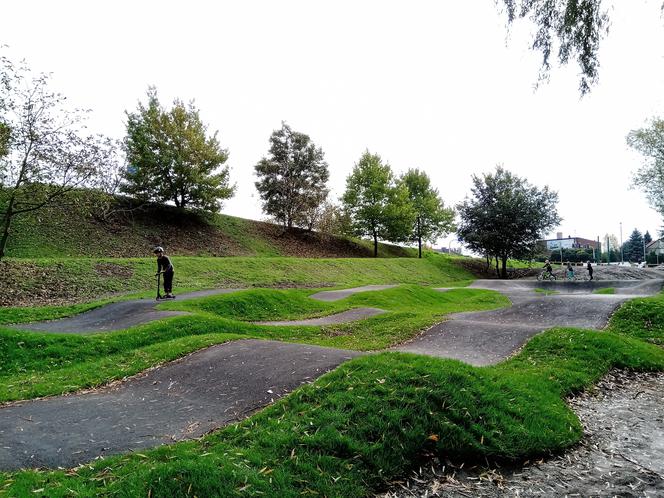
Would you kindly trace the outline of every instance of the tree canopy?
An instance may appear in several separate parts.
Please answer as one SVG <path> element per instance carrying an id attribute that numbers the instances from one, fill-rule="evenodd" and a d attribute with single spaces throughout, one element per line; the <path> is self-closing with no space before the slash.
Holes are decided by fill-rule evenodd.
<path id="1" fill-rule="evenodd" d="M 62 202 L 68 192 L 78 187 L 95 187 L 114 154 L 114 142 L 100 135 L 90 135 L 85 132 L 86 111 L 68 108 L 65 96 L 54 92 L 49 88 L 50 76 L 46 74 L 34 74 L 25 64 L 15 65 L 6 58 L 0 57 L 0 145 L 0 198 L 0 260 L 4 257 L 7 244 L 15 218 L 29 212 L 36 211 L 50 204 Z"/>
<path id="2" fill-rule="evenodd" d="M 460 220 L 457 230 L 458 239 L 471 250 L 502 262 L 501 277 L 507 278 L 507 259 L 529 257 L 536 248 L 543 235 L 559 224 L 561 220 L 557 212 L 558 194 L 547 187 L 540 189 L 531 185 L 525 180 L 498 166 L 493 174 L 473 175 L 472 182 L 471 196 L 458 205 L 457 210 Z"/>
<path id="3" fill-rule="evenodd" d="M 539 77 L 540 81 L 547 79 L 550 72 L 552 56 L 556 57 L 561 65 L 565 65 L 571 60 L 576 60 L 581 71 L 579 85 L 581 95 L 585 95 L 598 80 L 599 59 L 598 54 L 601 41 L 608 31 L 609 19 L 608 12 L 602 8 L 602 0 L 502 0 L 506 9 L 508 24 L 512 24 L 518 19 L 530 19 L 537 27 L 532 43 L 532 49 L 542 53 L 542 61 Z"/>
<path id="4" fill-rule="evenodd" d="M 644 260 L 644 239 L 641 233 L 638 229 L 634 229 L 629 238 L 623 245 L 623 257 L 626 261 L 639 262 Z"/>
<path id="5" fill-rule="evenodd" d="M 374 244 L 374 258 L 378 255 L 378 239 L 394 242 L 407 241 L 411 234 L 415 215 L 405 183 L 396 183 L 390 165 L 383 163 L 379 155 L 366 151 L 354 167 L 346 182 L 346 189 L 342 199 L 344 207 L 350 218 L 350 230 L 354 235 L 372 237 Z"/>
<path id="6" fill-rule="evenodd" d="M 263 202 L 263 210 L 289 229 L 292 225 L 312 227 L 320 207 L 327 197 L 329 190 L 326 185 L 329 178 L 328 166 L 324 159 L 324 154 L 321 148 L 316 146 L 306 134 L 294 131 L 283 121 L 281 128 L 273 132 L 270 138 L 269 156 L 261 159 L 255 167 L 255 172 L 258 178 L 255 185 Z"/>
<path id="7" fill-rule="evenodd" d="M 140 199 L 161 202 L 171 201 L 178 207 L 195 207 L 214 212 L 220 210 L 222 200 L 232 197 L 235 188 L 229 184 L 229 168 L 224 165 L 228 157 L 228 151 L 220 146 L 216 132 L 209 136 L 197 110 L 192 103 L 186 106 L 179 100 L 175 100 L 171 109 L 165 109 L 159 102 L 156 89 L 152 87 L 147 92 L 148 104 L 139 103 L 137 111 L 132 113 L 127 112 L 127 133 L 124 144 L 128 165 L 125 176 L 126 181 L 123 191 Z"/>
<path id="8" fill-rule="evenodd" d="M 418 243 L 418 256 L 422 258 L 422 241 L 434 243 L 439 237 L 446 235 L 454 229 L 454 209 L 446 208 L 437 190 L 431 186 L 431 181 L 426 173 L 417 169 L 410 169 L 400 179 L 408 191 L 409 199 L 415 215 L 415 221 L 410 237 L 411 241 Z"/>
<path id="9" fill-rule="evenodd" d="M 651 206 L 664 217 L 664 120 L 655 117 L 647 127 L 630 131 L 627 137 L 627 144 L 641 154 L 644 159 L 643 164 L 633 176 L 633 185 L 644 192 Z"/>

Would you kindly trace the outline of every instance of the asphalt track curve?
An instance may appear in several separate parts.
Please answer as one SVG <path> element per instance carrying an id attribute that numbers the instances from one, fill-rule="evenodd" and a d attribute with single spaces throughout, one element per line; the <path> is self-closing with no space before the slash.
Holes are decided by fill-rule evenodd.
<path id="1" fill-rule="evenodd" d="M 159 302 L 151 299 L 135 299 L 108 304 L 74 316 L 55 320 L 14 325 L 13 328 L 24 330 L 29 330 L 49 333 L 88 334 L 114 331 L 126 329 L 133 326 L 169 317 L 187 314 L 181 311 L 160 311 L 155 308 Z M 178 301 L 223 294 L 227 294 L 247 289 L 214 289 L 193 292 L 177 296 Z"/>
<path id="2" fill-rule="evenodd" d="M 14 325 L 12 328 L 50 333 L 60 333 L 84 335 L 122 330 L 137 325 L 169 317 L 187 314 L 181 311 L 162 311 L 155 308 L 159 302 L 149 299 L 135 299 L 108 304 L 74 316 L 55 320 Z M 374 308 L 359 308 L 320 319 L 289 322 L 264 322 L 269 325 L 320 325 L 340 323 L 361 319 L 385 312 Z M 324 301 L 337 301 L 356 293 L 361 292 L 380 290 L 396 287 L 395 285 L 370 285 L 348 289 L 319 292 L 310 296 L 313 299 Z M 212 289 L 187 293 L 178 296 L 176 301 L 180 301 L 222 294 L 227 294 L 247 289 L 238 288 L 232 289 Z"/>
<path id="3" fill-rule="evenodd" d="M 570 327 L 600 329 L 605 326 L 610 316 L 619 305 L 630 298 L 652 295 L 661 290 L 664 282 L 661 278 L 642 281 L 556 282 L 485 280 L 476 281 L 469 287 L 500 291 L 512 301 L 511 307 L 491 311 L 458 313 L 450 316 L 448 320 L 434 326 L 412 340 L 393 349 L 393 350 L 461 360 L 472 365 L 479 366 L 494 364 L 508 357 L 520 348 L 532 337 L 542 331 L 554 327 Z M 614 288 L 615 294 L 594 294 L 598 289 Z M 552 293 L 538 293 L 535 289 L 543 289 Z"/>
<path id="4" fill-rule="evenodd" d="M 352 351 L 260 340 L 240 340 L 207 348 L 122 382 L 86 393 L 18 402 L 0 407 L 0 469 L 7 470 L 44 467 L 72 467 L 97 457 L 131 450 L 151 447 L 197 437 L 231 422 L 239 420 L 290 392 L 302 384 L 310 382 L 360 353 Z"/>

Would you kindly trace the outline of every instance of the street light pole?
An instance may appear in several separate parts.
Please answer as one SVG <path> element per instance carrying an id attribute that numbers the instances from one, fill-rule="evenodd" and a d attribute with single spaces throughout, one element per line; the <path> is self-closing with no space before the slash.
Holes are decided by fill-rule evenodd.
<path id="1" fill-rule="evenodd" d="M 621 249 L 621 263 L 625 262 L 624 261 L 623 245 L 622 226 L 622 222 L 620 222 L 620 242 L 621 246 L 620 251 Z"/>

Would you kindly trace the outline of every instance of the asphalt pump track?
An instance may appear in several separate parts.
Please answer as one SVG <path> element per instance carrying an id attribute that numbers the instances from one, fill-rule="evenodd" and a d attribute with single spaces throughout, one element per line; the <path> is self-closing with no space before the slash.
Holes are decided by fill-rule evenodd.
<path id="1" fill-rule="evenodd" d="M 361 353 L 351 351 L 262 340 L 240 340 L 207 348 L 129 379 L 89 392 L 13 403 L 0 407 L 0 470 L 43 467 L 71 467 L 98 457 L 136 449 L 147 448 L 196 437 L 246 416 Z M 513 305 L 499 310 L 456 314 L 406 344 L 393 349 L 462 360 L 476 366 L 495 363 L 513 354 L 532 336 L 547 328 L 558 326 L 602 328 L 615 308 L 627 299 L 654 294 L 662 288 L 663 280 L 581 282 L 489 281 L 475 281 L 470 287 L 496 290 L 508 296 Z M 52 321 L 70 332 L 75 319 L 82 320 L 84 329 L 101 316 L 103 307 L 69 319 Z M 102 323 L 103 331 L 135 319 L 131 312 L 123 314 L 109 305 L 115 321 Z M 355 292 L 378 290 L 378 286 L 323 292 L 327 300 L 341 299 Z M 138 307 L 141 323 L 147 321 L 145 314 L 164 313 L 154 309 L 154 302 L 145 302 Z M 196 297 L 235 291 L 224 289 L 186 295 Z M 614 287 L 615 294 L 596 295 L 591 292 L 604 287 Z M 556 294 L 537 293 L 535 288 L 543 288 Z"/>
<path id="2" fill-rule="evenodd" d="M 19 324 L 12 327 L 21 330 L 29 330 L 47 333 L 57 333 L 83 335 L 116 331 L 149 322 L 166 318 L 188 314 L 188 312 L 159 310 L 156 306 L 162 302 L 149 299 L 134 299 L 105 305 L 71 317 L 47 321 Z M 384 313 L 384 311 L 376 308 L 354 308 L 354 309 L 314 319 L 272 322 L 257 322 L 258 324 L 279 326 L 292 325 L 306 325 L 317 326 L 351 322 Z M 323 291 L 313 294 L 310 298 L 321 301 L 337 301 L 359 292 L 380 290 L 396 287 L 396 285 L 368 285 L 354 288 L 329 291 Z M 177 297 L 178 302 L 187 300 L 237 292 L 248 289 L 238 288 L 227 288 L 197 291 L 184 294 Z"/>
<path id="3" fill-rule="evenodd" d="M 469 288 L 494 290 L 506 294 L 513 306 L 491 311 L 458 313 L 450 315 L 447 320 L 436 325 L 407 343 L 398 346 L 393 350 L 457 359 L 475 366 L 495 364 L 518 351 L 530 338 L 544 330 L 555 327 L 568 327 L 594 329 L 604 328 L 615 309 L 626 300 L 637 297 L 653 295 L 661 290 L 664 280 L 652 279 L 636 281 L 583 281 L 579 282 L 519 280 L 479 280 L 472 283 Z M 615 294 L 596 294 L 600 289 L 612 288 Z M 450 289 L 438 289 L 445 292 Z"/>

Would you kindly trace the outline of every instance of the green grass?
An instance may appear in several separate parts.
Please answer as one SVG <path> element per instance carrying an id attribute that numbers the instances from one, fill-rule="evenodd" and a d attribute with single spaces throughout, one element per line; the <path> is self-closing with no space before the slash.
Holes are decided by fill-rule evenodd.
<path id="1" fill-rule="evenodd" d="M 314 290 L 290 290 L 256 289 L 190 301 L 165 303 L 162 308 L 188 310 L 196 315 L 182 316 L 134 327 L 128 330 L 84 336 L 64 334 L 44 334 L 0 328 L 0 402 L 58 394 L 95 386 L 142 371 L 151 366 L 174 359 L 207 346 L 239 338 L 262 338 L 361 350 L 381 349 L 404 341 L 452 312 L 491 309 L 508 305 L 508 300 L 496 292 L 461 288 L 443 293 L 413 284 L 383 291 L 362 293 L 335 303 L 325 303 L 312 300 L 306 296 Z M 272 327 L 255 325 L 247 322 L 270 319 L 285 319 L 315 316 L 360 306 L 380 307 L 390 313 L 352 323 L 320 327 Z"/>
<path id="2" fill-rule="evenodd" d="M 294 228 L 285 237 L 280 226 L 216 213 L 180 209 L 167 205 L 149 204 L 129 212 L 119 211 L 115 217 L 104 219 L 98 218 L 99 211 L 94 207 L 100 196 L 83 188 L 69 193 L 61 205 L 49 206 L 37 211 L 17 216 L 14 220 L 6 254 L 14 258 L 69 257 L 139 257 L 148 253 L 155 244 L 164 245 L 172 254 L 199 256 L 254 256 L 258 257 L 335 255 L 345 257 L 366 257 L 371 255 L 373 249 L 368 242 L 340 236 L 322 235 Z M 414 257 L 414 249 L 380 243 L 379 257 Z M 115 207 L 122 210 L 128 207 L 127 198 L 116 198 Z"/>
<path id="3" fill-rule="evenodd" d="M 646 298 L 638 298 L 629 301 L 617 310 L 612 317 L 608 329 L 609 331 L 628 335 L 660 346 L 664 346 L 664 292 L 654 297 Z"/>
<path id="4" fill-rule="evenodd" d="M 552 295 L 559 294 L 559 292 L 554 290 L 544 289 L 540 288 L 536 288 L 535 287 L 534 292 L 545 295 Z"/>
<path id="5" fill-rule="evenodd" d="M 425 258 L 347 258 L 329 259 L 276 257 L 272 258 L 252 258 L 246 257 L 228 258 L 172 257 L 176 271 L 174 284 L 176 293 L 197 289 L 227 287 L 348 287 L 358 285 L 396 283 L 448 286 L 462 285 L 471 281 L 473 276 L 457 264 L 458 258 L 441 255 L 430 255 Z M 154 258 L 97 259 L 93 258 L 46 259 L 24 260 L 11 259 L 4 263 L 4 273 L 0 273 L 0 284 L 16 295 L 34 295 L 37 301 L 42 287 L 50 289 L 51 293 L 67 303 L 97 302 L 109 296 L 116 300 L 125 298 L 118 293 L 136 294 L 148 297 L 154 295 L 156 286 L 155 279 L 156 264 Z M 0 323 L 9 323 L 33 319 L 57 318 L 69 311 L 54 308 L 48 309 L 33 306 L 31 311 L 9 307 L 0 307 Z M 112 274 L 100 274 L 99 269 L 112 265 L 117 270 Z M 71 313 L 84 308 L 72 308 Z"/>
<path id="6" fill-rule="evenodd" d="M 598 289 L 597 289 L 593 291 L 594 294 L 607 295 L 615 294 L 615 288 L 611 287 L 606 288 Z"/>
<path id="7" fill-rule="evenodd" d="M 520 461 L 565 449 L 579 441 L 583 428 L 562 399 L 591 385 L 610 369 L 664 370 L 664 351 L 637 338 L 645 335 L 661 339 L 664 320 L 663 296 L 648 300 L 637 300 L 620 310 L 611 322 L 611 333 L 571 329 L 554 329 L 534 337 L 517 356 L 496 366 L 478 369 L 456 361 L 395 353 L 384 353 L 355 359 L 244 421 L 197 440 L 109 458 L 69 471 L 25 471 L 0 474 L 0 490 L 10 496 L 142 496 L 165 497 L 208 496 L 257 496 L 286 497 L 308 495 L 335 497 L 364 496 L 381 489 L 386 483 L 408 472 L 429 452 L 470 462 L 490 458 Z M 657 326 L 650 326 L 652 318 L 658 318 Z"/>

